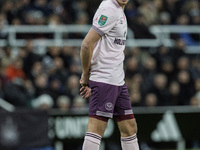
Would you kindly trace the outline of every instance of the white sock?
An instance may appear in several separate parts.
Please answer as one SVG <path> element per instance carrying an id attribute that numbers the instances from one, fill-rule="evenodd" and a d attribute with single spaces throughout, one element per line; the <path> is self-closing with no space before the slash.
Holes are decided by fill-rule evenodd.
<path id="1" fill-rule="evenodd" d="M 99 150 L 99 148 L 101 140 L 101 136 L 97 134 L 89 132 L 87 132 L 85 136 L 85 137 L 82 150 Z"/>
<path id="2" fill-rule="evenodd" d="M 121 145 L 123 150 L 139 150 L 138 141 L 136 134 L 132 135 L 134 136 L 126 137 L 121 137 Z"/>

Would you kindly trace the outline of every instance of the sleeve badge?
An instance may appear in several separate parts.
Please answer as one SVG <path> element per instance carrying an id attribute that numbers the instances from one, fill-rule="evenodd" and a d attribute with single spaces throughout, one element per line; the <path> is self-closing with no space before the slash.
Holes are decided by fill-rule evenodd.
<path id="1" fill-rule="evenodd" d="M 107 16 L 101 15 L 98 21 L 98 24 L 101 26 L 105 25 L 108 18 Z"/>

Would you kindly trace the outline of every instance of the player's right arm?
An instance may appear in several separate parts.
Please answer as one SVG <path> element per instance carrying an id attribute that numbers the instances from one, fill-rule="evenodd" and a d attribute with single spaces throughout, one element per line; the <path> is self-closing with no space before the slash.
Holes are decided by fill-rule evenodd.
<path id="1" fill-rule="evenodd" d="M 82 85 L 81 92 L 82 90 L 81 95 L 84 97 L 82 98 L 86 98 L 90 96 L 90 94 L 91 90 L 87 90 L 89 89 L 84 87 L 87 87 L 89 83 L 90 69 L 92 56 L 95 43 L 102 37 L 95 31 L 92 27 L 84 39 L 81 46 L 80 54 L 82 70 L 82 76 L 81 74 L 80 84 Z"/>
<path id="2" fill-rule="evenodd" d="M 115 12 L 112 8 L 106 7 L 107 8 L 98 9 L 93 19 L 93 25 L 92 27 L 84 39 L 81 46 L 80 54 L 82 69 L 82 73 L 80 81 L 80 83 L 82 86 L 81 91 L 81 95 L 85 98 L 90 97 L 88 96 L 89 91 L 88 88 L 90 72 L 91 62 L 93 52 L 94 48 L 95 45 L 98 40 L 112 29 L 115 25 L 117 20 L 117 16 Z"/>
<path id="3" fill-rule="evenodd" d="M 82 75 L 81 80 L 80 82 L 82 86 L 87 85 L 89 81 L 90 69 L 92 55 L 95 43 L 102 37 L 95 31 L 91 28 L 90 30 L 84 39 L 81 46 L 80 54 L 82 69 Z"/>

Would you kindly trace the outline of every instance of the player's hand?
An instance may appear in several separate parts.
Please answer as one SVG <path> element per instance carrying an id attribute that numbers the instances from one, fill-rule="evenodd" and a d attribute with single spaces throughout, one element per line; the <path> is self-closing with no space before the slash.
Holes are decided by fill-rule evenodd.
<path id="1" fill-rule="evenodd" d="M 86 98 L 90 97 L 91 93 L 91 88 L 87 87 L 89 86 L 89 75 L 87 74 L 82 73 L 80 81 L 80 83 L 82 87 L 80 89 L 80 96 L 81 94 L 82 98 Z"/>
<path id="2" fill-rule="evenodd" d="M 80 89 L 80 94 L 82 97 L 83 98 L 87 98 L 91 96 L 91 88 L 90 88 L 87 86 L 82 86 Z"/>

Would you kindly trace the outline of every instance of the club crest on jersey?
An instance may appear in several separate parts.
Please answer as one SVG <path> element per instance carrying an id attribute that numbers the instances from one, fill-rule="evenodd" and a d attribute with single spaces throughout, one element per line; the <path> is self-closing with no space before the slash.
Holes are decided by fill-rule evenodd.
<path id="1" fill-rule="evenodd" d="M 101 26 L 105 25 L 106 22 L 108 18 L 107 16 L 101 15 L 99 19 L 98 24 Z"/>

